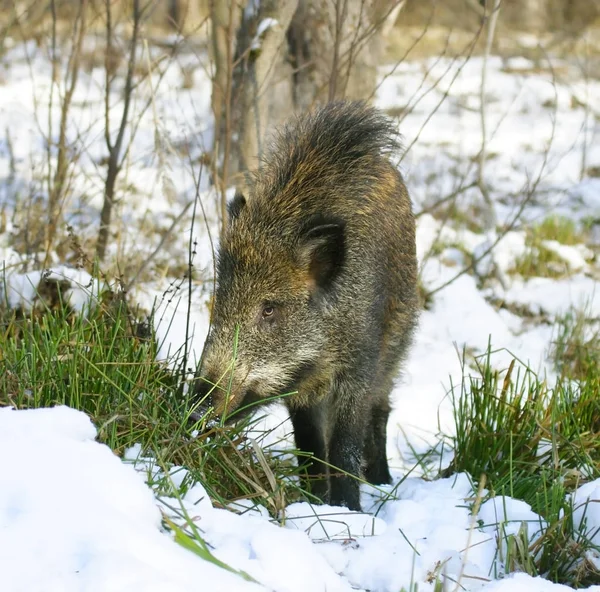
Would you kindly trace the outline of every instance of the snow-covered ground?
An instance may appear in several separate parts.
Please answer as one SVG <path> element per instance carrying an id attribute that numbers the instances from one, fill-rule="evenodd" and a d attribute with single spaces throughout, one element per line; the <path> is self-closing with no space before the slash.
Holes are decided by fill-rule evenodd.
<path id="1" fill-rule="evenodd" d="M 383 502 L 365 491 L 362 499 L 366 514 L 355 514 L 342 508 L 296 503 L 286 507 L 283 525 L 274 524 L 258 507 L 241 515 L 228 510 L 213 508 L 200 483 L 190 489 L 183 500 L 163 498 L 159 503 L 144 482 L 144 474 L 117 458 L 107 447 L 94 441 L 96 432 L 87 415 L 65 407 L 28 411 L 0 410 L 0 582 L 2 591 L 21 592 L 213 591 L 339 592 L 352 590 L 399 591 L 418 581 L 418 590 L 434 590 L 432 583 L 439 574 L 462 584 L 456 589 L 514 592 L 550 592 L 570 589 L 521 574 L 486 584 L 502 573 L 497 541 L 500 523 L 508 534 L 517 532 L 524 521 L 533 541 L 543 521 L 522 501 L 497 497 L 483 503 L 477 516 L 472 516 L 467 503 L 474 496 L 471 481 L 465 473 L 431 482 L 416 478 L 405 479 L 395 491 L 396 500 Z M 161 510 L 175 521 L 185 510 L 217 558 L 261 583 L 251 583 L 199 557 L 180 546 L 161 529 Z M 587 505 L 585 528 L 589 533 L 600 530 L 600 504 Z M 576 494 L 578 503 L 600 499 L 600 482 L 586 484 Z M 172 479 L 184 478 L 180 470 Z"/>
<path id="2" fill-rule="evenodd" d="M 143 481 L 149 459 L 139 459 L 134 448 L 123 462 L 95 440 L 95 429 L 84 414 L 66 408 L 32 411 L 0 410 L 0 591 L 259 590 L 311 592 L 357 590 L 392 592 L 434 589 L 436 576 L 447 578 L 448 590 L 483 590 L 487 592 L 554 591 L 570 589 L 520 574 L 503 579 L 497 536 L 501 522 L 509 533 L 526 521 L 532 540 L 542 521 L 521 501 L 504 498 L 489 499 L 472 517 L 473 486 L 467 474 L 429 482 L 416 475 L 402 480 L 413 465 L 412 454 L 427 450 L 453 428 L 448 386 L 461 377 L 459 351 L 484 352 L 490 340 L 497 351 L 492 362 L 502 369 L 513 356 L 551 378 L 554 370 L 547 357 L 555 318 L 570 308 L 586 306 L 591 316 L 600 317 L 600 297 L 596 293 L 597 268 L 585 247 L 553 246 L 574 272 L 564 279 L 522 279 L 508 273 L 525 250 L 525 228 L 517 225 L 493 249 L 493 259 L 481 261 L 501 277 L 480 290 L 473 274 L 462 275 L 434 295 L 429 309 L 423 312 L 414 347 L 393 395 L 394 409 L 389 425 L 388 452 L 395 479 L 388 502 L 372 491 L 363 490 L 363 516 L 342 509 L 296 502 L 276 524 L 258 507 L 241 514 L 213 507 L 199 483 L 180 501 L 217 558 L 257 580 L 252 584 L 180 547 L 161 527 L 161 511 L 175 520 L 179 500 L 158 500 Z M 576 68 L 561 63 L 542 71 L 525 60 L 490 59 L 486 103 L 489 141 L 486 179 L 500 224 L 513 219 L 533 185 L 537 193 L 520 214 L 520 220 L 541 220 L 550 212 L 576 219 L 600 217 L 600 179 L 581 174 L 584 153 L 587 167 L 600 167 L 600 124 L 591 98 L 600 96 L 600 83 L 582 79 Z M 478 108 L 481 60 L 474 58 L 465 64 L 447 59 L 405 63 L 381 83 L 376 101 L 381 108 L 403 111 L 400 128 L 410 149 L 400 165 L 418 212 L 474 180 L 481 137 Z M 202 67 L 195 70 L 193 88 L 182 88 L 181 66 L 173 65 L 156 90 L 156 102 L 141 118 L 121 188 L 132 196 L 120 202 L 118 216 L 123 225 L 117 248 L 120 253 L 152 251 L 152 239 L 127 230 L 151 217 L 163 230 L 193 196 L 196 188 L 186 160 L 169 148 L 187 141 L 195 158 L 210 141 L 210 84 Z M 50 74 L 46 58 L 31 46 L 16 45 L 5 57 L 4 83 L 0 89 L 0 129 L 9 133 L 0 143 L 0 202 L 9 212 L 20 209 L 23 196 L 44 194 L 40 181 L 47 152 L 38 124 L 47 114 Z M 72 201 L 66 219 L 83 235 L 95 232 L 102 191 L 98 163 L 105 153 L 102 130 L 102 72 L 96 69 L 83 76 L 74 98 L 70 134 L 85 137 L 85 149 L 74 166 Z M 418 246 L 424 286 L 431 291 L 454 277 L 466 263 L 464 253 L 483 253 L 496 237 L 490 232 L 474 232 L 423 213 L 418 220 Z M 8 215 L 6 232 L 0 235 L 0 258 L 8 273 L 5 287 L 11 304 L 31 305 L 40 270 L 24 274 L 19 266 L 23 259 L 11 246 L 11 234 L 19 232 Z M 185 334 L 187 296 L 183 285 L 176 298 L 161 301 L 158 314 L 163 357 L 180 347 Z M 192 344 L 198 354 L 206 333 L 206 291 L 199 283 L 193 291 Z M 203 221 L 192 228 L 198 243 L 195 265 L 199 275 L 211 273 L 211 249 Z M 73 280 L 73 298 L 78 307 L 96 287 L 83 272 L 57 266 L 55 271 Z M 149 309 L 169 283 L 156 280 L 135 286 L 134 297 Z M 166 256 L 185 264 L 190 223 L 187 219 Z M 470 216 L 482 204 L 477 188 L 460 192 L 459 205 Z M 575 495 L 578 502 L 600 499 L 599 481 L 582 486 Z M 590 532 L 600 528 L 600 503 L 589 504 L 584 527 Z M 528 308 L 543 324 L 509 311 L 511 305 Z M 491 302 L 501 300 L 509 306 L 498 310 Z M 212 197 L 203 193 L 210 214 Z M 284 412 L 275 407 L 273 423 Z M 53 110 L 55 131 L 59 112 Z"/>

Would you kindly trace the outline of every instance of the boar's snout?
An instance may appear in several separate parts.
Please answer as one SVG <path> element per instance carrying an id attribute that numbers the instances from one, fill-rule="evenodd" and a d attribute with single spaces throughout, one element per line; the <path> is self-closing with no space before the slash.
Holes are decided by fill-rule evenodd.
<path id="1" fill-rule="evenodd" d="M 207 377 L 197 377 L 194 383 L 193 390 L 191 397 L 192 410 L 189 416 L 191 422 L 206 421 L 206 428 L 212 427 L 217 423 L 229 424 L 244 419 L 256 409 L 256 405 L 262 402 L 262 398 L 251 386 L 243 383 L 236 388 L 236 395 L 232 395 L 227 387 L 223 387 L 215 381 Z"/>
<path id="2" fill-rule="evenodd" d="M 189 417 L 191 422 L 195 423 L 202 420 L 212 411 L 213 416 L 209 419 L 215 419 L 213 393 L 216 388 L 214 382 L 208 378 L 198 377 L 194 382 L 191 400 L 192 404 L 192 411 Z"/>

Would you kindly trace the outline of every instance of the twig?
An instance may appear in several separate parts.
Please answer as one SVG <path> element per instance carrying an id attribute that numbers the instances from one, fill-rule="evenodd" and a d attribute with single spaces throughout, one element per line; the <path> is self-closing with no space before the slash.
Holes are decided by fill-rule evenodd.
<path id="1" fill-rule="evenodd" d="M 460 195 L 465 192 L 477 186 L 477 182 L 473 181 L 467 185 L 459 185 L 459 187 L 446 196 L 438 200 L 432 205 L 422 209 L 414 214 L 416 218 L 434 211 L 441 206 L 448 202 L 453 200 Z"/>
<path id="2" fill-rule="evenodd" d="M 105 181 L 104 200 L 100 220 L 100 226 L 96 249 L 96 255 L 100 261 L 104 260 L 107 246 L 113 207 L 116 181 L 124 162 L 121 153 L 126 127 L 129 122 L 128 116 L 133 92 L 133 78 L 137 62 L 136 55 L 142 15 L 142 10 L 140 6 L 140 0 L 133 0 L 133 28 L 125 84 L 122 114 L 116 140 L 112 144 L 108 127 L 108 117 L 105 112 L 105 119 L 107 127 L 105 134 L 105 140 L 109 154 L 108 163 L 108 168 Z M 112 31 L 110 24 L 110 0 L 106 0 L 107 24 L 107 37 Z M 110 73 L 108 69 L 108 62 L 105 62 L 107 88 L 110 83 Z M 110 109 L 107 90 L 105 96 L 105 110 Z M 107 38 L 107 48 L 110 47 L 110 42 Z"/>
<path id="3" fill-rule="evenodd" d="M 482 68 L 480 90 L 480 106 L 481 146 L 478 163 L 478 185 L 488 210 L 485 222 L 486 229 L 493 229 L 495 226 L 495 211 L 488 191 L 485 182 L 485 176 L 484 171 L 487 154 L 486 119 L 486 97 L 487 65 L 493 42 L 496 25 L 502 0 L 493 0 L 494 3 L 489 21 L 486 44 L 482 62 Z"/>
<path id="4" fill-rule="evenodd" d="M 329 101 L 333 101 L 336 97 L 336 89 L 339 72 L 340 48 L 342 36 L 342 28 L 347 16 L 347 0 L 336 0 L 334 9 L 335 11 L 335 28 L 333 54 L 332 69 L 329 81 L 329 91 L 328 95 Z M 357 29 L 360 25 L 360 19 L 357 25 Z M 362 2 L 361 4 L 361 13 L 362 11 Z"/>
<path id="5" fill-rule="evenodd" d="M 486 482 L 486 478 L 485 474 L 481 474 L 480 480 L 477 492 L 471 513 L 471 524 L 468 533 L 467 542 L 463 556 L 460 571 L 456 580 L 456 585 L 453 592 L 458 592 L 462 587 L 460 583 L 463 577 L 468 555 L 468 552 L 471 547 L 472 534 L 475 529 L 480 508 L 483 499 Z"/>
<path id="6" fill-rule="evenodd" d="M 74 25 L 74 46 L 69 56 L 65 76 L 66 91 L 61 103 L 61 115 L 59 127 L 59 134 L 57 146 L 58 150 L 55 171 L 49 190 L 48 201 L 48 220 L 46 230 L 44 267 L 47 265 L 60 216 L 60 204 L 65 195 L 68 170 L 72 157 L 68 154 L 67 137 L 67 128 L 71 103 L 77 85 L 83 41 L 86 30 L 87 0 L 81 0 L 80 7 Z M 51 1 L 52 15 L 53 76 L 57 76 L 58 71 L 56 49 L 56 8 L 54 0 Z M 49 119 L 48 166 L 50 167 L 50 156 L 51 144 L 53 140 L 52 135 L 51 115 L 52 103 L 49 104 Z M 51 86 L 51 90 L 57 81 L 53 79 Z"/>

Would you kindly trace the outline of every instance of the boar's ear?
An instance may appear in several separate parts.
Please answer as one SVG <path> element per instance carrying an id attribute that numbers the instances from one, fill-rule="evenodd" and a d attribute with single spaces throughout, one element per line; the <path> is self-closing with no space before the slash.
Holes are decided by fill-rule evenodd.
<path id="1" fill-rule="evenodd" d="M 308 267 L 309 279 L 312 288 L 328 289 L 341 270 L 344 262 L 345 254 L 345 223 L 341 220 L 336 218 L 319 216 L 312 219 L 305 227 L 300 238 L 299 255 L 300 261 Z"/>
<path id="2" fill-rule="evenodd" d="M 228 216 L 230 221 L 238 217 L 240 213 L 246 205 L 246 199 L 242 193 L 236 192 L 235 196 L 228 206 Z"/>

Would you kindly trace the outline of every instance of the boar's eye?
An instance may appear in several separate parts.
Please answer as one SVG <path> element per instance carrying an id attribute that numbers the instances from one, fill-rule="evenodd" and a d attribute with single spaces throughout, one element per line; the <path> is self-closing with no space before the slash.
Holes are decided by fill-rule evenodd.
<path id="1" fill-rule="evenodd" d="M 269 302 L 265 302 L 261 307 L 259 320 L 263 323 L 270 325 L 276 322 L 280 315 L 280 308 L 275 303 Z"/>

